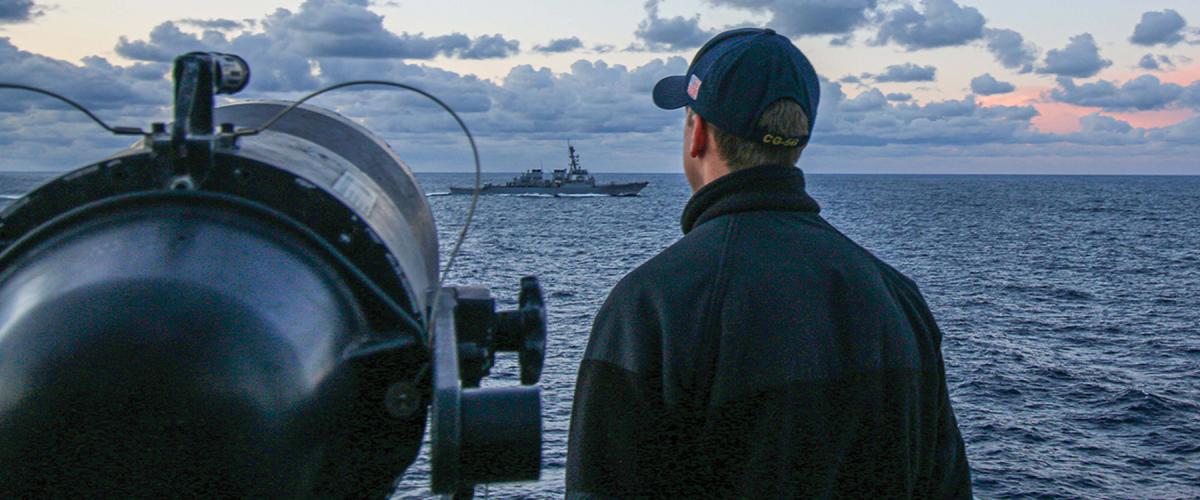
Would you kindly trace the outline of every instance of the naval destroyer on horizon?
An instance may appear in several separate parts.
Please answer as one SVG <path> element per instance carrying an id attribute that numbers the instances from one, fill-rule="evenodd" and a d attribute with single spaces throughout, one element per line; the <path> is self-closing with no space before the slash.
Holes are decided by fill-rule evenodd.
<path id="1" fill-rule="evenodd" d="M 550 179 L 545 178 L 542 169 L 532 169 L 509 181 L 502 185 L 487 183 L 479 189 L 480 194 L 545 195 L 552 196 L 592 195 L 627 196 L 636 196 L 649 182 L 615 183 L 597 183 L 594 177 L 579 165 L 579 157 L 573 146 L 568 143 L 569 161 L 567 169 L 555 169 Z M 450 186 L 450 194 L 472 194 L 475 190 L 470 187 Z"/>

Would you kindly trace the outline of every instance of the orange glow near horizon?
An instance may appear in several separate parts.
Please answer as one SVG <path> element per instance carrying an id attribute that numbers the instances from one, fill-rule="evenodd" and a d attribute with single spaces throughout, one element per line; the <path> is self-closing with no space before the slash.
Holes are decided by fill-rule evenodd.
<path id="1" fill-rule="evenodd" d="M 1172 109 L 1170 110 L 1146 111 L 1123 113 L 1106 113 L 1115 118 L 1125 121 L 1138 128 L 1158 128 L 1173 125 L 1189 118 L 1195 114 L 1192 111 L 1184 109 Z"/>
<path id="2" fill-rule="evenodd" d="M 982 106 L 1019 106 L 1032 105 L 1040 114 L 1031 120 L 1032 125 L 1040 132 L 1062 134 L 1080 131 L 1079 118 L 1100 110 L 1096 108 L 1083 107 L 1045 100 L 1042 96 L 1050 91 L 1050 87 L 1024 87 L 1010 93 L 983 97 L 977 99 Z"/>
<path id="3" fill-rule="evenodd" d="M 1039 112 L 1039 116 L 1033 118 L 1031 122 L 1036 129 L 1042 132 L 1064 134 L 1076 132 L 1081 129 L 1080 118 L 1098 111 L 1100 108 L 1088 108 L 1057 102 L 1044 102 L 1033 104 Z"/>
<path id="4" fill-rule="evenodd" d="M 1097 112 L 1126 122 L 1136 128 L 1158 128 L 1173 125 L 1193 116 L 1195 112 L 1185 109 L 1178 109 L 1151 111 L 1117 112 L 1103 112 L 1101 108 L 1095 107 L 1086 107 L 1063 103 L 1053 102 L 1042 102 L 1033 104 L 1040 114 L 1031 120 L 1034 127 L 1043 132 L 1062 134 L 1076 132 L 1081 129 L 1080 118 Z"/>
<path id="5" fill-rule="evenodd" d="M 1048 91 L 1050 87 L 1025 87 L 1006 94 L 987 96 L 981 96 L 977 97 L 977 102 L 985 106 L 1019 106 L 1035 104 L 1042 94 Z"/>
<path id="6" fill-rule="evenodd" d="M 1101 108 L 1080 106 L 1064 103 L 1050 101 L 1044 97 L 1052 87 L 1026 87 L 1007 94 L 991 96 L 981 96 L 976 99 L 983 106 L 1017 106 L 1032 105 L 1038 110 L 1039 115 L 1031 120 L 1032 125 L 1041 132 L 1062 134 L 1076 132 L 1081 129 L 1080 118 L 1098 112 L 1102 112 Z M 1170 109 L 1168 110 L 1121 112 L 1106 112 L 1102 114 L 1124 121 L 1137 128 L 1158 128 L 1176 124 L 1195 115 L 1191 109 Z M 1155 75 L 1160 81 L 1185 86 L 1200 80 L 1200 64 L 1161 73 Z M 1113 82 L 1120 85 L 1128 80 L 1147 73 L 1128 73 Z"/>

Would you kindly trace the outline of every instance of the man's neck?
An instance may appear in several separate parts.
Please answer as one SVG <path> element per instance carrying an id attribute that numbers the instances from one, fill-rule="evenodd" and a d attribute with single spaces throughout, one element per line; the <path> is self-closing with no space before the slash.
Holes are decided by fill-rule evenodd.
<path id="1" fill-rule="evenodd" d="M 698 165 L 693 175 L 688 175 L 688 179 L 694 193 L 710 183 L 732 172 L 723 160 L 715 159 L 718 161 L 704 161 Z"/>

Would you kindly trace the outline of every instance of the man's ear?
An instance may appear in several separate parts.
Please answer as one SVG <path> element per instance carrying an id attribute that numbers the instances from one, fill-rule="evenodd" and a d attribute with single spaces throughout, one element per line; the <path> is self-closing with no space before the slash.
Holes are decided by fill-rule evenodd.
<path id="1" fill-rule="evenodd" d="M 706 121 L 696 113 L 692 113 L 690 117 L 692 121 L 689 132 L 690 136 L 690 147 L 688 152 L 689 156 L 698 158 L 703 156 L 710 140 Z"/>

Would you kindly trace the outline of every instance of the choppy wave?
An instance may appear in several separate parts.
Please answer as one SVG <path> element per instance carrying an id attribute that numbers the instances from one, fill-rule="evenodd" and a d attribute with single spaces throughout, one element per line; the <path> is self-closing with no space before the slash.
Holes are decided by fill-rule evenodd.
<path id="1" fill-rule="evenodd" d="M 1200 498 L 1200 318 L 1200 244 L 1200 178 L 1110 177 L 1012 177 L 936 176 L 817 176 L 808 183 L 829 222 L 919 283 L 944 333 L 942 346 L 952 401 L 966 442 L 977 497 Z M 594 204 L 552 199 L 552 195 L 497 195 L 478 205 L 475 228 L 464 244 L 452 282 L 488 285 L 505 309 L 514 305 L 521 276 L 538 274 L 546 291 L 550 325 L 543 389 L 545 470 L 539 483 L 490 486 L 490 498 L 563 498 L 567 430 L 576 375 L 594 313 L 618 279 L 679 238 L 678 217 L 691 192 L 681 174 L 603 180 L 651 180 L 641 196 Z M 419 176 L 439 225 L 439 241 L 448 252 L 471 197 L 449 195 L 449 185 L 471 183 L 473 174 Z M 424 452 L 400 483 L 396 498 L 429 498 L 429 455 Z M 511 359 L 498 359 L 490 385 L 515 384 L 520 374 Z M 0 207 L 34 184 L 12 183 L 1 174 Z"/>

